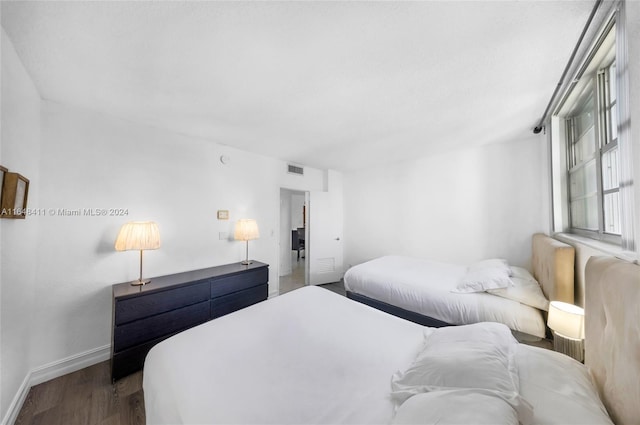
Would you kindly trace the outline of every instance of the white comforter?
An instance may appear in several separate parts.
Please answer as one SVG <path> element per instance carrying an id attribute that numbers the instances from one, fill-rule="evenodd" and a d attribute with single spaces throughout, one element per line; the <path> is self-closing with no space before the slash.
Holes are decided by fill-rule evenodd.
<path id="1" fill-rule="evenodd" d="M 396 372 L 406 370 L 423 347 L 425 340 L 434 330 L 384 313 L 321 288 L 306 287 L 219 318 L 176 335 L 156 345 L 148 354 L 145 365 L 143 383 L 147 424 L 204 424 L 225 423 L 248 424 L 388 424 L 393 420 L 396 407 L 391 399 L 391 379 Z M 533 424 L 556 424 L 577 423 L 610 424 L 585 367 L 572 359 L 557 353 L 519 344 L 517 358 L 521 393 L 534 408 Z M 456 418 L 465 417 L 464 424 L 477 420 L 479 411 L 456 411 Z M 496 423 L 504 423 L 501 418 L 495 417 Z"/>
<path id="2" fill-rule="evenodd" d="M 502 323 L 514 330 L 539 337 L 545 337 L 545 324 L 541 313 L 538 309 L 507 299 L 486 293 L 452 293 L 466 272 L 467 266 L 458 265 L 400 256 L 385 256 L 360 264 L 349 269 L 344 276 L 345 288 L 349 291 L 452 324 L 460 325 L 489 321 Z"/>
<path id="3" fill-rule="evenodd" d="M 307 287 L 250 307 L 183 332 L 155 346 L 147 356 L 144 371 L 144 388 L 147 424 L 201 424 L 205 423 L 282 424 L 388 423 L 392 418 L 394 407 L 390 399 L 390 378 L 398 369 L 407 367 L 415 357 L 424 340 L 424 327 L 359 304 L 321 288 Z"/>

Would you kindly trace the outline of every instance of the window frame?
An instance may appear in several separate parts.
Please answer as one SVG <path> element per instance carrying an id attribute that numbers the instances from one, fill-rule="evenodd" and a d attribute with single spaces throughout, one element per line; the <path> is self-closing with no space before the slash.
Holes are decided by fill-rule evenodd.
<path id="1" fill-rule="evenodd" d="M 611 100 L 611 90 L 615 89 L 611 84 L 611 68 L 616 66 L 616 20 L 614 16 L 602 32 L 596 43 L 585 60 L 585 70 L 580 79 L 581 84 L 572 86 L 565 94 L 563 101 L 553 114 L 561 130 L 556 133 L 562 145 L 565 157 L 563 169 L 565 189 L 562 196 L 564 224 L 562 231 L 618 245 L 622 245 L 622 235 L 608 232 L 605 226 L 605 194 L 620 193 L 620 179 L 618 175 L 617 187 L 604 190 L 603 178 L 603 155 L 618 147 L 618 137 L 614 139 L 611 121 L 612 110 L 616 110 L 619 99 Z M 597 229 L 580 228 L 574 225 L 574 219 L 572 202 L 580 198 L 572 198 L 572 177 L 582 168 L 586 168 L 593 159 L 595 163 L 596 175 L 596 201 Z M 576 118 L 584 109 L 590 97 L 594 97 L 592 106 L 594 139 L 591 154 L 578 163 L 576 159 L 577 141 L 575 131 Z M 621 211 L 623 207 L 618 196 L 619 202 L 617 222 L 621 225 Z M 579 196 L 589 197 L 587 192 Z M 613 42 L 606 40 L 613 37 Z M 616 125 L 620 121 L 617 116 Z"/>

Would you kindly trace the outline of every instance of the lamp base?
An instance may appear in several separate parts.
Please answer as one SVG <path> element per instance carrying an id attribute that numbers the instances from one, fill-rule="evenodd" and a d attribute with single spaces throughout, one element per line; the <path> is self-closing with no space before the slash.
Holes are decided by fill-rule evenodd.
<path id="1" fill-rule="evenodd" d="M 146 284 L 150 282 L 150 280 L 138 280 L 140 279 L 133 281 L 130 284 L 133 286 L 141 286 Z"/>
<path id="2" fill-rule="evenodd" d="M 584 341 L 580 339 L 575 339 L 566 337 L 553 331 L 553 337 L 554 351 L 562 353 L 567 355 L 575 359 L 580 362 L 584 362 Z"/>
<path id="3" fill-rule="evenodd" d="M 246 265 L 252 264 L 254 262 L 251 260 L 243 260 L 241 263 L 241 264 Z"/>

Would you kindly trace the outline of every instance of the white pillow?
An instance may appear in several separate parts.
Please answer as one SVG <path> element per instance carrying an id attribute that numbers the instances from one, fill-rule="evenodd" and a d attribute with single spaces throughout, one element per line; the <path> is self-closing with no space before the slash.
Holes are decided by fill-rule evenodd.
<path id="1" fill-rule="evenodd" d="M 526 398 L 533 406 L 535 423 L 540 424 L 613 425 L 599 396 L 587 367 L 570 357 L 560 353 L 538 347 L 521 344 L 517 347 L 516 356 L 522 397 Z M 629 377 L 637 381 L 638 377 Z"/>
<path id="2" fill-rule="evenodd" d="M 448 390 L 417 394 L 406 401 L 397 409 L 392 424 L 429 424 L 448 425 L 471 424 L 482 425 L 509 424 L 518 425 L 518 415 L 510 405 L 500 398 L 486 391 L 462 389 L 463 390 Z"/>
<path id="3" fill-rule="evenodd" d="M 549 302 L 544 295 L 538 282 L 533 279 L 534 278 L 528 279 L 514 276 L 510 278 L 514 286 L 487 290 L 488 293 L 504 298 L 512 300 L 541 310 L 548 311 L 549 306 Z"/>
<path id="4" fill-rule="evenodd" d="M 507 272 L 509 276 L 513 276 L 513 272 L 506 259 L 487 259 L 486 260 L 482 260 L 472 264 L 468 267 L 468 271 L 474 272 L 475 271 L 482 270 L 488 268 L 494 268 L 503 269 Z"/>
<path id="5" fill-rule="evenodd" d="M 481 268 L 473 270 L 469 270 L 458 284 L 456 288 L 451 292 L 464 293 L 483 292 L 492 289 L 505 288 L 513 285 L 513 284 L 506 269 L 496 268 Z"/>
<path id="6" fill-rule="evenodd" d="M 469 389 L 473 388 L 487 390 L 498 395 L 516 409 L 523 424 L 529 423 L 532 413 L 529 405 L 519 397 L 519 381 L 515 357 L 515 351 L 518 344 L 509 329 L 501 323 L 484 322 L 471 325 L 444 327 L 433 330 L 426 339 L 424 347 L 410 367 L 405 372 L 397 372 L 392 378 L 392 398 L 397 402 L 402 403 L 415 394 L 433 391 L 452 389 Z"/>
<path id="7" fill-rule="evenodd" d="M 531 280 L 537 282 L 537 281 L 533 275 L 526 269 L 522 267 L 516 266 L 511 266 L 511 270 L 512 274 L 511 276 L 518 277 L 524 279 Z"/>

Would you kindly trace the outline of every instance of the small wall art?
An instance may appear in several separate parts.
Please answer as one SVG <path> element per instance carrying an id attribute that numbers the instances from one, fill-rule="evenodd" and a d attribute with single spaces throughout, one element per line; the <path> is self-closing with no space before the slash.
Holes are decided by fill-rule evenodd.
<path id="1" fill-rule="evenodd" d="M 0 217 L 5 218 L 24 219 L 26 216 L 27 202 L 28 198 L 29 180 L 17 173 L 4 171 L 3 176 L 1 202 Z"/>
<path id="2" fill-rule="evenodd" d="M 0 166 L 0 201 L 2 198 L 2 193 L 4 178 L 5 173 L 9 170 L 8 169 L 4 167 Z"/>

